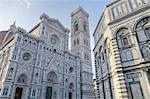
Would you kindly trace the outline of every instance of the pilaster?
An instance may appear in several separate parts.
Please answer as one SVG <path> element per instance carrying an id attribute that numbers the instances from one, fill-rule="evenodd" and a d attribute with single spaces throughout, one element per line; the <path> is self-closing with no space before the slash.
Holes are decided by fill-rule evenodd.
<path id="1" fill-rule="evenodd" d="M 112 45 L 113 55 L 113 59 L 112 72 L 113 70 L 112 75 L 114 85 L 115 95 L 116 99 L 128 99 L 128 93 L 126 88 L 127 88 L 125 81 L 125 79 L 124 75 L 121 61 L 118 47 L 116 39 L 112 39 L 111 43 Z"/>

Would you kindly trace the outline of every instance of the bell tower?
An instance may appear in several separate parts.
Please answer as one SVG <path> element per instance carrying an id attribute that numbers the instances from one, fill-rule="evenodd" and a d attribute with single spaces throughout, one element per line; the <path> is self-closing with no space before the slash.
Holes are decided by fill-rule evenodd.
<path id="1" fill-rule="evenodd" d="M 93 77 L 92 70 L 91 55 L 90 38 L 89 27 L 89 23 L 88 19 L 89 15 L 82 7 L 79 7 L 79 8 L 72 12 L 71 15 L 71 51 L 79 55 L 81 60 L 81 91 L 81 99 L 94 99 L 93 82 L 92 75 Z"/>

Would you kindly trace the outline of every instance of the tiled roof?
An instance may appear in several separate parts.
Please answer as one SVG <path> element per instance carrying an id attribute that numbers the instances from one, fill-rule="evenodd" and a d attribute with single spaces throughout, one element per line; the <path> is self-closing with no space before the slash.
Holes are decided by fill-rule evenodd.
<path id="1" fill-rule="evenodd" d="M 4 42 L 7 42 L 5 41 L 10 40 L 8 39 L 12 37 L 14 33 L 10 32 L 7 36 Z"/>
<path id="2" fill-rule="evenodd" d="M 0 31 L 0 44 L 1 44 L 5 37 L 8 31 Z"/>

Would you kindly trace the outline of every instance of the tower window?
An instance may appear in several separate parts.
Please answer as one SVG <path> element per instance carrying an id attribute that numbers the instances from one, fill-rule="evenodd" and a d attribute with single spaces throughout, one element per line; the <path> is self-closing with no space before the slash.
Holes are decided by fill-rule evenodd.
<path id="1" fill-rule="evenodd" d="M 76 41 L 74 39 L 74 47 L 76 45 Z"/>
<path id="2" fill-rule="evenodd" d="M 74 32 L 78 31 L 78 24 L 75 24 L 74 30 L 76 31 Z"/>
<path id="3" fill-rule="evenodd" d="M 84 58 L 87 59 L 87 56 L 85 52 L 84 54 Z"/>
<path id="4" fill-rule="evenodd" d="M 87 25 L 85 23 L 83 26 L 85 32 L 87 32 Z"/>
<path id="5" fill-rule="evenodd" d="M 84 40 L 84 44 L 86 44 L 85 38 Z"/>
<path id="6" fill-rule="evenodd" d="M 79 39 L 77 37 L 77 44 L 79 44 Z"/>

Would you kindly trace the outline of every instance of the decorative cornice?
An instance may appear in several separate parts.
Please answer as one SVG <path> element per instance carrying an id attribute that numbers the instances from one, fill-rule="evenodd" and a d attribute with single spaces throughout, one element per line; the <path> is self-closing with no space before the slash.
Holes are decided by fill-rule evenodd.
<path id="1" fill-rule="evenodd" d="M 115 20 L 111 21 L 108 25 L 112 25 L 119 22 L 128 18 L 136 15 L 139 14 L 139 13 L 147 10 L 150 9 L 150 8 L 149 4 L 148 6 L 142 8 L 138 10 L 128 13 L 128 14 L 121 17 Z"/>

